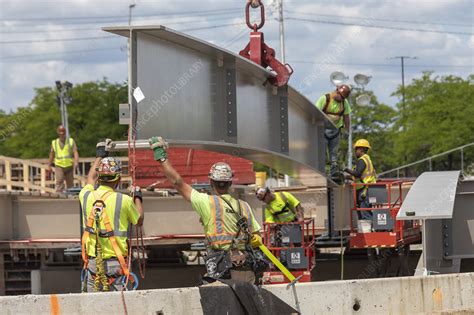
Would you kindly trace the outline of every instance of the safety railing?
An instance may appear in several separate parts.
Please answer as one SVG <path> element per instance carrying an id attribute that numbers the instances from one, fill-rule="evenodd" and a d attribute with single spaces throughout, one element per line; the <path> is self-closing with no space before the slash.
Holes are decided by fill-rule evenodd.
<path id="1" fill-rule="evenodd" d="M 392 174 L 396 174 L 396 178 L 400 178 L 402 173 L 403 177 L 413 177 L 424 171 L 445 170 L 449 170 L 460 169 L 463 175 L 468 171 L 474 171 L 466 168 L 472 168 L 474 163 L 474 151 L 469 153 L 471 153 L 469 157 L 466 157 L 466 149 L 470 148 L 474 149 L 474 143 L 474 142 L 434 155 L 390 170 L 388 170 L 378 174 L 378 177 L 389 177 L 386 175 Z M 459 160 L 455 168 L 447 169 L 438 169 L 434 167 L 434 163 L 435 159 L 452 154 L 458 152 L 460 153 Z M 416 171 L 412 174 L 407 173 L 409 168 L 422 165 L 424 163 L 428 163 L 428 167 L 423 167 L 420 171 Z"/>
<path id="2" fill-rule="evenodd" d="M 54 166 L 50 172 L 48 166 L 48 159 L 31 159 L 31 160 L 0 156 L 0 190 L 15 191 L 49 193 L 55 193 L 55 181 Z M 95 158 L 80 158 L 78 166 L 74 175 L 74 187 L 81 187 L 85 185 L 87 174 Z M 124 173 L 121 181 L 126 182 L 130 180 L 128 174 L 128 157 L 117 157 L 122 163 Z"/>

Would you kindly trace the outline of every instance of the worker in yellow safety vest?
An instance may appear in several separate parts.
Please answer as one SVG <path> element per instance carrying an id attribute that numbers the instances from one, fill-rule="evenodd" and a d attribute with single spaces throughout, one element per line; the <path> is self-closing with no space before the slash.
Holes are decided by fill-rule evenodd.
<path id="1" fill-rule="evenodd" d="M 263 254 L 253 247 L 258 247 L 261 243 L 259 232 L 261 228 L 255 217 L 251 208 L 247 202 L 234 198 L 228 193 L 232 184 L 233 174 L 229 165 L 223 162 L 214 163 L 209 172 L 210 185 L 213 191 L 211 195 L 199 192 L 186 183 L 173 167 L 168 159 L 167 152 L 167 143 L 160 137 L 152 137 L 149 144 L 154 152 L 154 159 L 160 162 L 165 175 L 185 200 L 189 201 L 199 216 L 204 229 L 206 239 L 207 255 L 205 261 L 207 272 L 203 279 L 206 283 L 221 279 L 229 279 L 248 282 L 253 284 L 255 280 L 255 272 L 260 272 L 268 266 Z"/>
<path id="2" fill-rule="evenodd" d="M 87 179 L 87 183 L 80 192 L 79 196 L 82 212 L 82 224 L 84 231 L 81 241 L 82 255 L 84 266 L 82 276 L 82 292 L 116 291 L 124 289 L 125 285 L 136 288 L 138 280 L 130 270 L 127 264 L 128 248 L 127 244 L 130 224 L 141 226 L 145 217 L 142 207 L 142 195 L 139 187 L 132 188 L 131 197 L 115 191 L 121 179 L 121 169 L 120 162 L 108 155 L 104 144 L 98 144 L 96 151 L 96 158 L 91 167 Z"/>
<path id="3" fill-rule="evenodd" d="M 337 128 L 326 126 L 324 134 L 327 144 L 327 149 L 330 165 L 330 177 L 334 180 L 338 181 L 341 173 L 338 164 L 338 159 L 337 155 L 341 136 L 344 130 L 348 131 L 351 127 L 350 117 L 351 109 L 348 99 L 351 92 L 350 86 L 344 84 L 336 87 L 336 90 L 321 96 L 316 102 L 315 106 L 325 114 L 328 118 Z"/>
<path id="4" fill-rule="evenodd" d="M 55 186 L 57 192 L 62 192 L 65 190 L 64 181 L 66 182 L 66 188 L 70 188 L 73 187 L 74 173 L 78 166 L 79 155 L 75 141 L 70 137 L 66 139 L 66 130 L 64 126 L 60 125 L 57 129 L 58 138 L 52 141 L 49 157 L 48 170 L 51 172 L 54 160 L 55 172 Z"/>
<path id="5" fill-rule="evenodd" d="M 259 188 L 256 192 L 257 199 L 258 199 L 266 203 L 265 211 L 265 223 L 280 223 L 293 222 L 300 221 L 304 219 L 304 212 L 299 201 L 292 194 L 288 192 L 273 192 L 267 187 L 265 188 Z"/>
<path id="6" fill-rule="evenodd" d="M 350 174 L 350 179 L 353 179 L 356 184 L 360 184 L 362 183 L 367 184 L 376 183 L 376 173 L 370 157 L 367 153 L 371 147 L 367 139 L 360 139 L 354 144 L 355 154 L 357 158 L 357 162 L 352 170 L 346 168 L 344 171 Z M 356 188 L 357 204 L 359 208 L 370 208 L 368 189 L 370 188 L 366 185 L 358 185 Z M 359 219 L 372 220 L 372 211 L 358 211 L 358 215 Z"/>

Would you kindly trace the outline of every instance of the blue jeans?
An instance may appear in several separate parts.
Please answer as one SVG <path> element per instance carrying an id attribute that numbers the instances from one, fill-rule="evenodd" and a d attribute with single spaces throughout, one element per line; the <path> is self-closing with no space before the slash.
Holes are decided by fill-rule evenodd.
<path id="1" fill-rule="evenodd" d="M 324 133 L 327 144 L 329 158 L 330 166 L 330 176 L 332 176 L 336 174 L 339 170 L 337 160 L 338 162 L 338 152 L 340 140 L 340 130 L 326 129 L 325 128 L 325 133 Z"/>
<path id="2" fill-rule="evenodd" d="M 360 208 L 370 208 L 369 198 L 368 189 L 366 191 L 365 198 L 362 193 L 366 190 L 364 189 L 360 189 L 356 191 L 357 201 L 357 206 Z M 357 211 L 358 219 L 361 220 L 372 220 L 373 215 L 371 211 Z"/>

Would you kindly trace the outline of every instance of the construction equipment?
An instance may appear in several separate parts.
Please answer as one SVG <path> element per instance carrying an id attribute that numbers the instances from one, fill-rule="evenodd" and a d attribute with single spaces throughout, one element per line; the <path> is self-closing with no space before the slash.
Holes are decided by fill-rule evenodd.
<path id="1" fill-rule="evenodd" d="M 282 223 L 264 223 L 264 243 L 270 252 L 275 256 L 278 261 L 276 263 L 272 260 L 274 267 L 263 275 L 263 283 L 267 284 L 286 283 L 294 281 L 295 278 L 283 277 L 287 275 L 282 272 L 281 265 L 287 269 L 302 282 L 311 282 L 311 272 L 314 268 L 315 244 L 315 236 L 314 217 L 303 221 Z"/>
<path id="2" fill-rule="evenodd" d="M 248 0 L 245 8 L 246 20 L 246 24 L 252 31 L 250 34 L 250 41 L 243 50 L 238 53 L 244 57 L 265 68 L 269 67 L 276 73 L 276 77 L 267 79 L 271 84 L 279 87 L 286 86 L 293 71 L 292 67 L 288 64 L 283 64 L 275 58 L 275 50 L 266 45 L 264 41 L 264 33 L 257 31 L 265 25 L 265 11 L 264 6 L 261 0 L 255 1 Z M 250 9 L 251 5 L 254 8 L 260 8 L 260 22 L 258 25 L 254 22 L 253 26 L 250 22 Z M 254 6 L 253 2 L 258 4 Z"/>
<path id="3" fill-rule="evenodd" d="M 404 184 L 409 184 L 412 182 L 399 180 L 386 180 L 371 184 L 357 183 L 352 184 L 352 190 L 354 203 L 350 211 L 350 220 L 351 224 L 350 239 L 350 248 L 400 248 L 421 240 L 421 230 L 418 221 L 397 221 L 396 217 L 402 205 L 404 196 L 402 188 Z M 369 186 L 369 197 L 370 208 L 362 208 L 357 205 L 356 191 L 357 186 Z M 353 214 L 359 211 L 372 211 L 373 215 L 372 221 L 368 220 L 357 220 L 357 216 Z"/>

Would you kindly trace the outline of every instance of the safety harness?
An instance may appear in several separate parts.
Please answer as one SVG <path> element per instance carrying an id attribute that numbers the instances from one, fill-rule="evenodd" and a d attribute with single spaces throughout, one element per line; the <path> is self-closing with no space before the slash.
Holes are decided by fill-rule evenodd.
<path id="1" fill-rule="evenodd" d="M 235 267 L 230 253 L 234 250 L 238 250 L 238 245 L 241 234 L 245 239 L 245 255 L 241 255 L 245 258 L 241 262 L 243 267 L 247 266 L 251 268 L 254 272 L 258 272 L 264 270 L 268 267 L 268 263 L 261 252 L 253 249 L 250 242 L 251 240 L 251 234 L 248 220 L 251 220 L 251 213 L 249 210 L 247 219 L 242 213 L 242 205 L 240 200 L 237 200 L 238 206 L 238 211 L 235 211 L 231 203 L 221 196 L 217 196 L 217 198 L 222 199 L 229 207 L 228 211 L 236 216 L 238 231 L 232 238 L 230 250 L 214 250 L 209 253 L 206 259 L 207 278 L 219 279 L 225 276 L 232 267 Z"/>
<path id="2" fill-rule="evenodd" d="M 111 224 L 105 208 L 106 208 L 105 200 L 113 193 L 108 191 L 98 198 L 95 190 L 93 193 L 96 200 L 93 204 L 93 208 L 89 215 L 84 232 L 82 236 L 81 244 L 82 250 L 82 258 L 84 262 L 83 270 L 87 270 L 89 259 L 87 252 L 87 245 L 90 239 L 91 234 L 95 235 L 96 239 L 96 263 L 97 271 L 94 280 L 94 290 L 99 291 L 101 285 L 103 291 L 109 291 L 109 285 L 113 283 L 116 278 L 112 277 L 108 280 L 106 276 L 104 262 L 102 256 L 102 250 L 99 238 L 108 238 L 118 261 L 121 267 L 123 276 L 124 276 L 126 281 L 135 282 L 135 277 L 129 270 L 118 244 Z M 100 230 L 100 224 L 101 220 L 104 224 L 105 228 L 105 233 Z M 86 292 L 87 285 L 84 280 L 83 288 L 83 292 Z M 88 207 L 85 203 L 82 207 Z"/>
<path id="3" fill-rule="evenodd" d="M 291 207 L 287 198 L 285 194 L 283 192 L 281 193 L 276 193 L 276 195 L 280 196 L 280 197 L 283 201 L 285 203 L 283 207 L 280 210 L 276 211 L 271 211 L 274 209 L 269 209 L 271 214 L 276 218 L 278 219 L 278 217 L 284 213 L 291 212 L 296 215 L 296 213 L 295 209 Z"/>
<path id="4" fill-rule="evenodd" d="M 337 112 L 329 112 L 328 109 L 331 102 L 333 98 L 332 97 L 329 93 L 325 95 L 326 97 L 326 102 L 324 107 L 322 111 L 327 115 L 335 115 L 341 117 L 342 117 L 344 113 L 344 99 L 340 104 L 340 110 Z"/>

